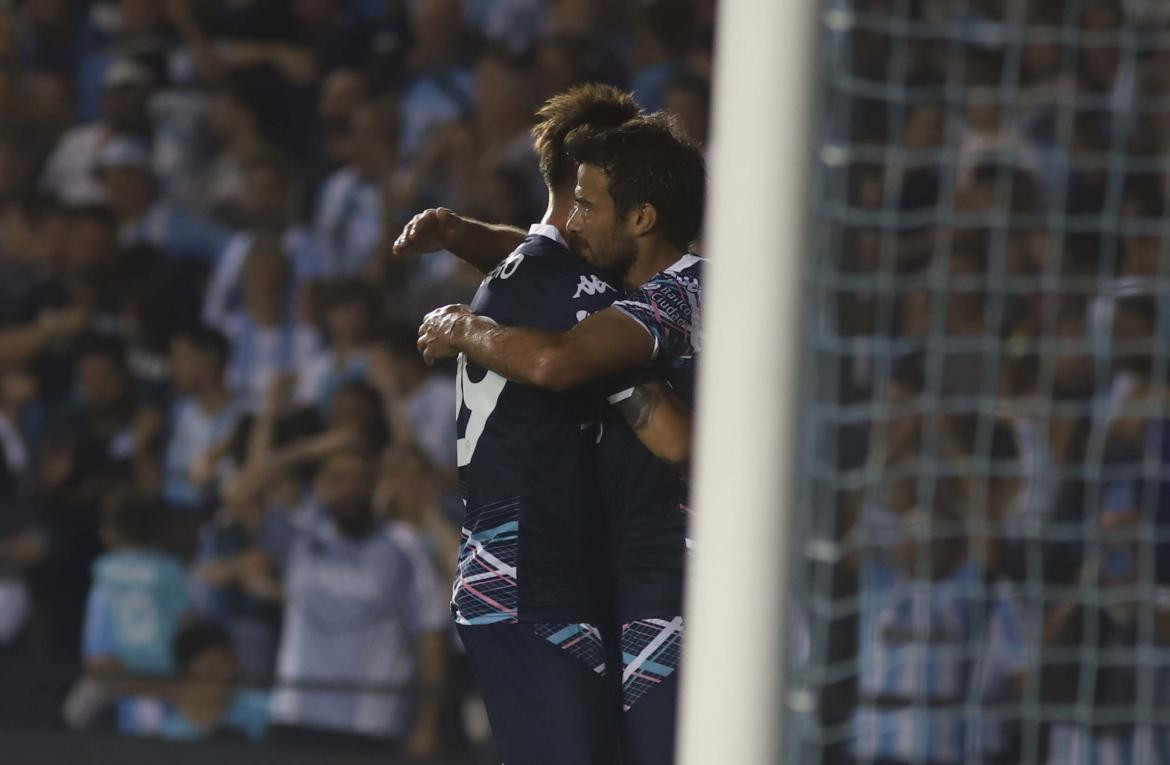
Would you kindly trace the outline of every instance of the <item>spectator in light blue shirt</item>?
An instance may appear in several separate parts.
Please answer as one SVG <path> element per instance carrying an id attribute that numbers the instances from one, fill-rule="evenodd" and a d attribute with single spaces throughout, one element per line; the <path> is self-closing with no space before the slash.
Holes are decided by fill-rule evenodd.
<path id="1" fill-rule="evenodd" d="M 156 503 L 139 500 L 127 500 L 117 506 L 102 530 L 103 540 L 110 551 L 100 556 L 93 566 L 93 584 L 88 598 L 83 636 L 83 653 L 88 669 L 98 674 L 124 672 L 163 675 L 172 671 L 171 642 L 180 620 L 188 605 L 186 574 L 178 558 L 155 548 L 157 522 L 165 510 Z"/>
<path id="2" fill-rule="evenodd" d="M 313 234 L 320 257 L 319 274 L 332 277 L 362 275 L 383 238 L 384 199 L 382 186 L 393 167 L 395 151 L 391 141 L 394 132 L 391 120 L 378 106 L 367 105 L 358 109 L 351 118 L 350 137 L 350 163 L 330 175 L 319 194 L 314 215 Z"/>
<path id="3" fill-rule="evenodd" d="M 307 229 L 292 220 L 291 210 L 290 177 L 283 162 L 273 153 L 264 153 L 250 159 L 244 168 L 242 209 L 245 225 L 232 236 L 218 258 L 209 281 L 203 308 L 203 321 L 215 325 L 221 323 L 229 314 L 240 309 L 243 301 L 241 280 L 245 261 L 260 232 L 278 233 L 290 263 L 294 289 L 299 290 L 320 272 L 321 262 L 314 240 Z"/>
<path id="4" fill-rule="evenodd" d="M 177 634 L 173 643 L 173 657 L 178 676 L 177 681 L 165 698 L 136 697 L 123 700 L 117 707 L 117 729 L 123 734 L 160 737 L 165 739 L 188 741 L 216 737 L 242 737 L 255 742 L 262 739 L 268 726 L 268 694 L 261 690 L 237 688 L 238 665 L 228 633 L 214 622 L 196 621 L 185 625 Z"/>
<path id="5" fill-rule="evenodd" d="M 105 192 L 106 199 L 121 221 L 120 241 L 123 247 L 144 243 L 152 245 L 173 258 L 212 263 L 226 245 L 229 235 L 227 230 L 191 211 L 166 204 L 156 197 L 156 186 L 148 147 L 132 138 L 115 135 L 98 151 L 96 164 Z"/>
<path id="6" fill-rule="evenodd" d="M 182 331 L 171 343 L 171 362 L 173 384 L 180 396 L 172 411 L 171 434 L 166 447 L 164 470 L 164 496 L 171 507 L 202 509 L 212 498 L 217 476 L 214 467 L 203 464 L 206 456 L 232 432 L 242 411 L 225 383 L 225 372 L 231 348 L 226 336 L 214 329 L 199 327 Z"/>
<path id="7" fill-rule="evenodd" d="M 232 356 L 228 366 L 228 383 L 249 411 L 258 410 L 279 380 L 291 377 L 296 370 L 304 368 L 318 347 L 319 339 L 313 326 L 295 320 L 293 303 L 293 284 L 288 260 L 279 236 L 261 233 L 253 242 L 241 274 L 243 308 L 224 317 L 218 328 L 231 340 Z"/>
<path id="8" fill-rule="evenodd" d="M 471 113 L 473 80 L 469 69 L 459 64 L 454 55 L 461 49 L 459 38 L 462 31 L 461 7 L 458 0 L 418 0 L 413 6 L 411 18 L 414 41 L 408 63 L 415 73 L 402 95 L 399 106 L 403 122 L 399 145 L 399 159 L 404 163 L 413 162 L 429 138 L 442 126 L 464 119 Z"/>
<path id="9" fill-rule="evenodd" d="M 272 551 L 283 572 L 285 614 L 272 711 L 289 741 L 314 731 L 359 741 L 399 742 L 412 754 L 433 754 L 437 741 L 437 689 L 442 682 L 448 610 L 434 567 L 416 535 L 404 525 L 383 523 L 374 517 L 372 502 L 378 464 L 370 450 L 350 447 L 327 458 L 316 482 L 316 500 L 292 519 L 294 533 Z"/>

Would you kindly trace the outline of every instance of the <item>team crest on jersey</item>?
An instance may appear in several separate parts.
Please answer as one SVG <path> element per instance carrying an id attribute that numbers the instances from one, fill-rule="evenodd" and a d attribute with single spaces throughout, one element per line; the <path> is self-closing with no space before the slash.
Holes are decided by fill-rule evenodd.
<path id="1" fill-rule="evenodd" d="M 583 295 L 594 296 L 600 294 L 604 294 L 607 290 L 615 292 L 617 290 L 596 275 L 582 275 L 574 295 L 572 299 L 579 299 Z"/>

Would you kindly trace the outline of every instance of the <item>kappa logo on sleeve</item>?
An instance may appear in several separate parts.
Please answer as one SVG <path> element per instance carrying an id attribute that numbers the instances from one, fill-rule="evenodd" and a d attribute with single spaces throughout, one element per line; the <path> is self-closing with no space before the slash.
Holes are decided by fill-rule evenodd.
<path id="1" fill-rule="evenodd" d="M 618 291 L 596 275 L 582 275 L 573 298 L 578 300 L 583 295 L 594 296 L 600 294 L 604 294 L 607 290 L 615 292 Z"/>

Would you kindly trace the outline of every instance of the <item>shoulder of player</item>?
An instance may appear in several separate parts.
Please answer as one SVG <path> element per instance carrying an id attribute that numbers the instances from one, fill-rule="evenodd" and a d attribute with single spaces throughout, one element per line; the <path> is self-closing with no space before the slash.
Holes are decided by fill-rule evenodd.
<path id="1" fill-rule="evenodd" d="M 661 272 L 652 277 L 651 281 L 679 283 L 692 283 L 697 284 L 701 282 L 702 272 L 706 264 L 706 259 L 692 253 L 687 253 L 674 264 Z"/>
<path id="2" fill-rule="evenodd" d="M 507 265 L 510 259 L 513 263 L 512 268 L 555 278 L 571 279 L 576 282 L 583 277 L 606 282 L 616 291 L 613 281 L 573 253 L 561 243 L 540 235 L 529 235 L 501 266 Z"/>

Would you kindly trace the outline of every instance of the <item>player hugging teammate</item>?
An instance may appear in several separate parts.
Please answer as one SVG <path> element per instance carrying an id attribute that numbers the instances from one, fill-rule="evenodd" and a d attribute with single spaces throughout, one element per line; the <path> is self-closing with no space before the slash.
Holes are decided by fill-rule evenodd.
<path id="1" fill-rule="evenodd" d="M 462 218 L 448 210 L 428 210 L 415 217 L 396 242 L 396 252 L 447 249 L 487 274 L 471 306 L 446 306 L 430 313 L 419 330 L 419 348 L 427 360 L 459 355 L 459 460 L 466 512 L 452 607 L 505 763 L 672 763 L 679 662 L 683 635 L 682 590 L 686 553 L 685 468 L 689 452 L 694 367 L 700 347 L 701 259 L 687 251 L 700 231 L 706 183 L 703 154 L 662 115 L 642 115 L 629 95 L 609 86 L 585 85 L 554 97 L 540 109 L 533 133 L 550 199 L 544 219 L 525 232 Z"/>

